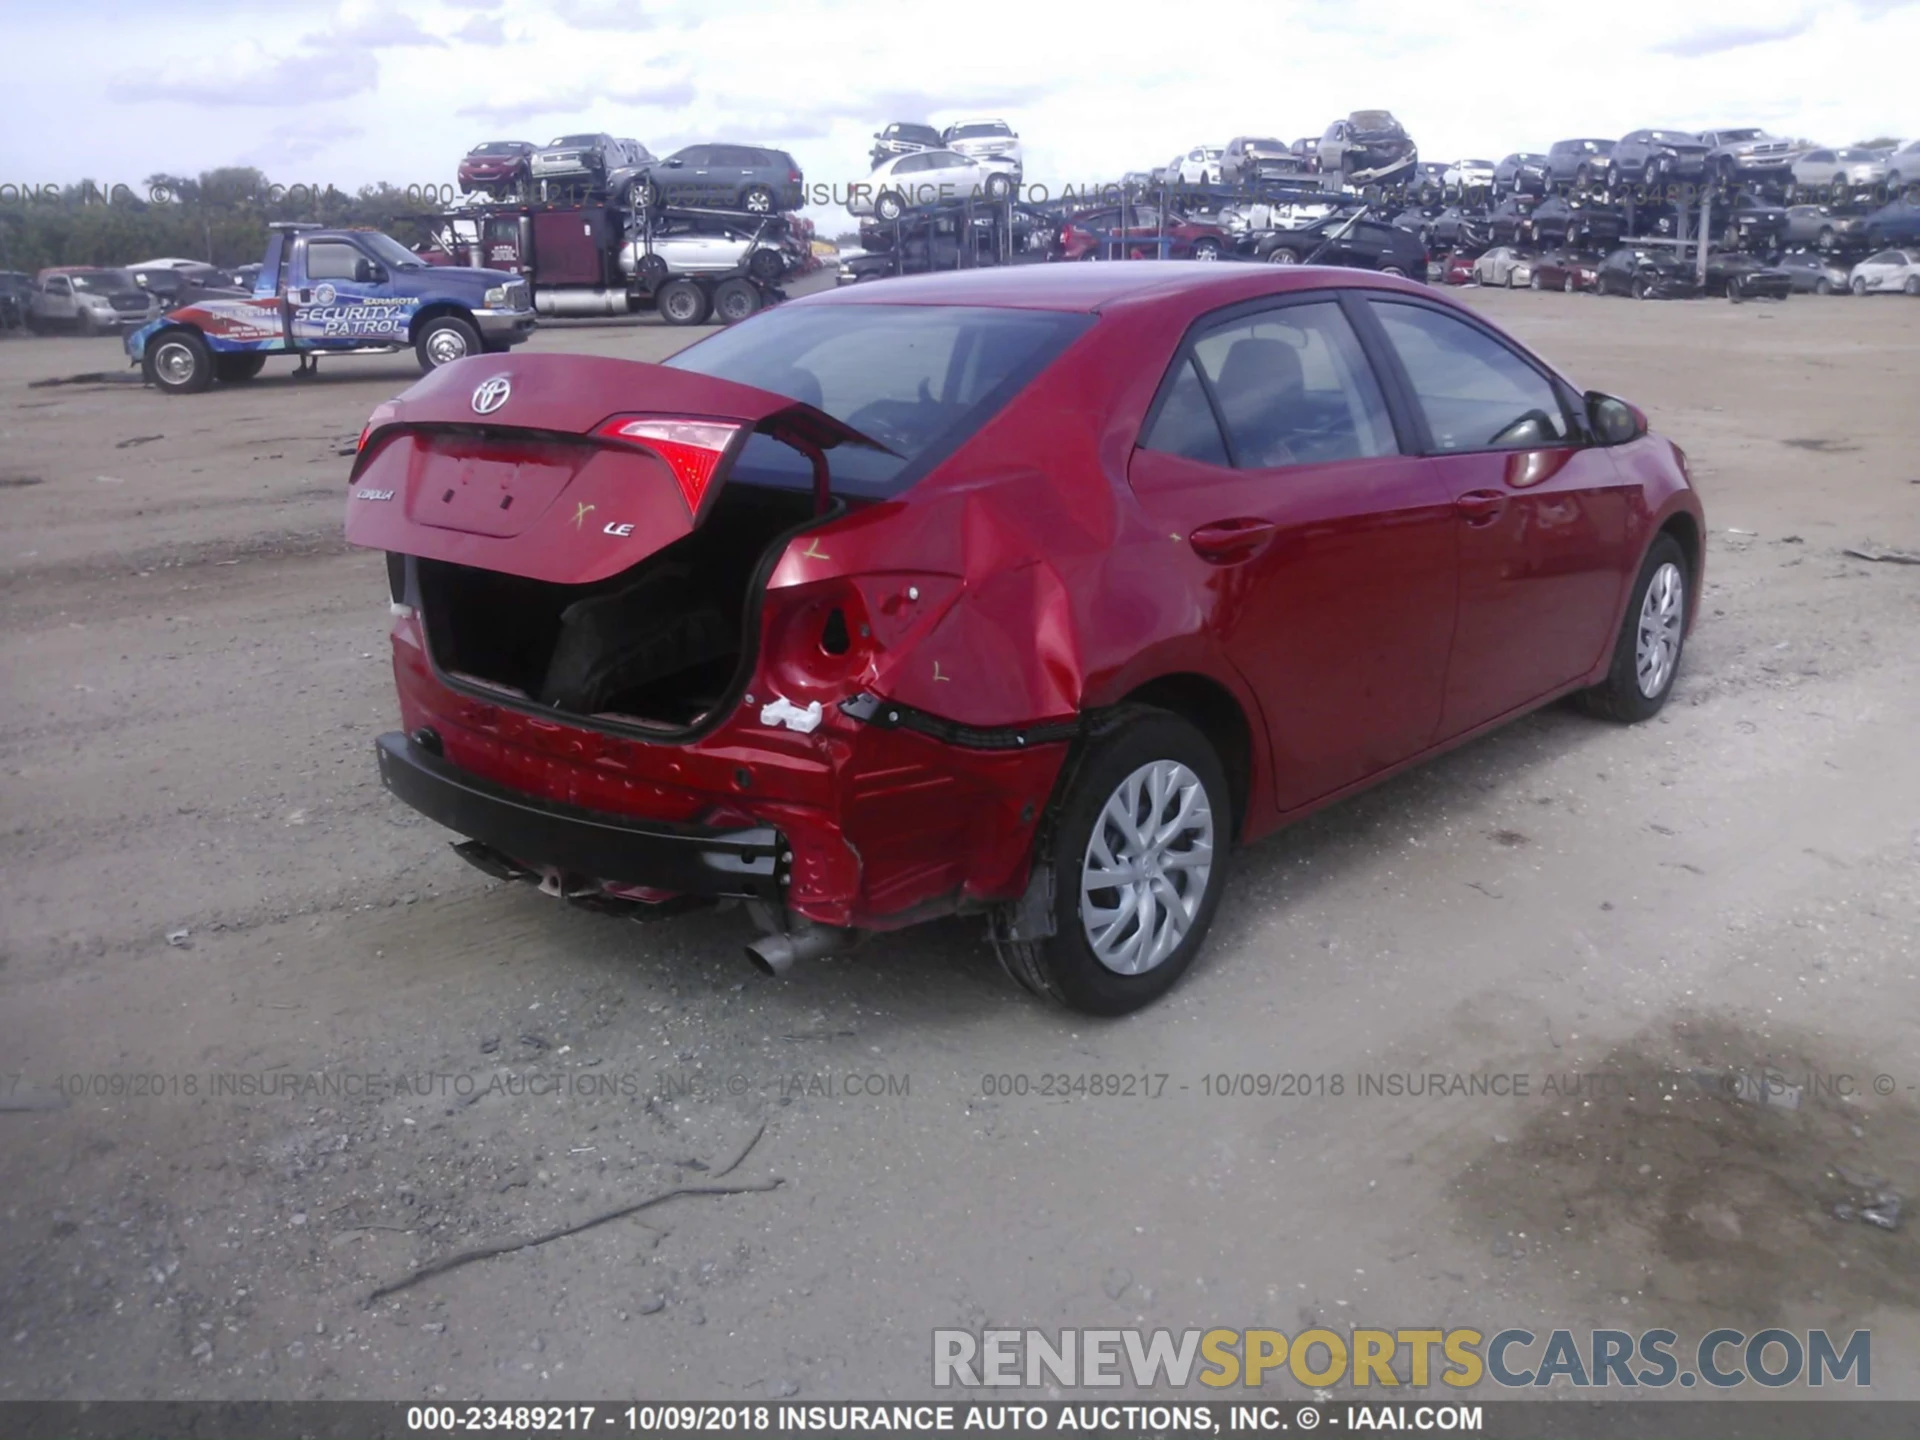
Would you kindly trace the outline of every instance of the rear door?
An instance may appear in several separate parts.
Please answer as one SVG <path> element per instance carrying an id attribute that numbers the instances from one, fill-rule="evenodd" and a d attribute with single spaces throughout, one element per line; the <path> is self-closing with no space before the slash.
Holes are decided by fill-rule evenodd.
<path id="1" fill-rule="evenodd" d="M 1465 317 L 1413 297 L 1372 296 L 1367 302 L 1387 368 L 1414 410 L 1421 443 L 1454 506 L 1459 558 L 1458 612 L 1440 727 L 1443 740 L 1518 709 L 1583 676 L 1598 662 L 1610 641 L 1626 574 L 1639 487 L 1605 448 L 1588 445 L 1561 384 L 1505 340 Z"/>
<path id="2" fill-rule="evenodd" d="M 1402 450 L 1379 382 L 1336 295 L 1313 294 L 1224 312 L 1191 335 L 1168 374 L 1128 471 L 1132 487 L 1158 526 L 1182 541 L 1176 562 L 1190 571 L 1195 603 L 1258 698 L 1272 738 L 1277 804 L 1292 810 L 1412 756 L 1431 743 L 1439 723 L 1454 610 L 1456 523 L 1430 463 Z"/>

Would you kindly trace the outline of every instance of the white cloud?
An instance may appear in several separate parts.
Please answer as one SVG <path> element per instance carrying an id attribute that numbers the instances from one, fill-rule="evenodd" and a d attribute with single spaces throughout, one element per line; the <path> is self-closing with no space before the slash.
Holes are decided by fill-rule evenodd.
<path id="1" fill-rule="evenodd" d="M 506 39 L 504 24 L 500 17 L 488 15 L 474 15 L 455 34 L 456 39 L 469 44 L 495 46 L 504 44 Z"/>
<path id="2" fill-rule="evenodd" d="M 257 41 L 248 40 L 223 52 L 208 51 L 186 55 L 114 78 L 107 89 L 111 99 L 123 102 L 169 101 L 203 107 L 266 105 L 289 107 L 311 105 L 355 96 L 374 90 L 378 77 L 377 63 L 369 53 L 347 50 L 274 56 Z"/>

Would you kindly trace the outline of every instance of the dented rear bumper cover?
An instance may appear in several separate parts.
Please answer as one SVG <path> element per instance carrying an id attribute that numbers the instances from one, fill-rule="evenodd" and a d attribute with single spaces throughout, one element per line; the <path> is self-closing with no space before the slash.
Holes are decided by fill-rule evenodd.
<path id="1" fill-rule="evenodd" d="M 463 770 L 404 733 L 392 732 L 377 738 L 376 749 L 382 784 L 398 798 L 433 821 L 526 864 L 626 885 L 655 887 L 689 895 L 777 900 L 787 876 L 782 857 L 792 858 L 782 834 L 766 825 L 727 829 L 661 822 L 600 812 L 515 791 Z"/>

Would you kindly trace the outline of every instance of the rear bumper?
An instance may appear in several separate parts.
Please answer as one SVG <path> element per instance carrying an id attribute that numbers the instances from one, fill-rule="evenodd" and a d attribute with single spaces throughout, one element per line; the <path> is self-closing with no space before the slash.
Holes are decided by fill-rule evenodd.
<path id="1" fill-rule="evenodd" d="M 399 799 L 444 827 L 481 842 L 531 868 L 550 868 L 572 875 L 701 896 L 779 900 L 785 879 L 787 840 L 772 826 L 728 830 L 632 819 L 537 798 L 487 781 L 428 751 L 406 734 L 394 732 L 377 737 L 376 750 L 382 783 Z"/>

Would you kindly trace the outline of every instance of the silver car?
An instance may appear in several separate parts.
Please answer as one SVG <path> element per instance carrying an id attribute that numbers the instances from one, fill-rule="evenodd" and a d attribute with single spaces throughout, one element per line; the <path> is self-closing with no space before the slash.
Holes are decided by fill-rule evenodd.
<path id="1" fill-rule="evenodd" d="M 984 163 L 1010 166 L 1017 178 L 1023 167 L 1023 151 L 1019 136 L 1006 121 L 995 118 L 979 118 L 960 121 L 946 127 L 941 141 L 949 149 Z"/>
<path id="2" fill-rule="evenodd" d="M 158 298 L 140 287 L 126 270 L 98 269 L 42 275 L 27 308 L 26 323 L 35 333 L 60 330 L 73 331 L 83 335 L 106 334 L 137 327 L 159 317 L 162 309 Z"/>
<path id="3" fill-rule="evenodd" d="M 1707 172 L 1710 177 L 1732 180 L 1744 176 L 1785 175 L 1797 156 L 1807 149 L 1806 144 L 1771 135 L 1757 126 L 1701 131 L 1698 138 L 1711 147 L 1707 159 Z"/>
<path id="4" fill-rule="evenodd" d="M 1510 247 L 1496 247 L 1485 252 L 1475 260 L 1471 272 L 1475 283 L 1484 286 L 1525 287 L 1531 284 L 1534 261 L 1532 257 Z"/>
<path id="5" fill-rule="evenodd" d="M 1854 147 L 1812 149 L 1801 155 L 1791 166 L 1794 183 L 1809 190 L 1840 186 L 1871 186 L 1885 182 L 1889 173 L 1888 157 L 1884 151 Z"/>
<path id="6" fill-rule="evenodd" d="M 698 233 L 689 229 L 653 235 L 650 251 L 666 274 L 707 274 L 731 272 L 746 261 L 753 276 L 768 283 L 778 280 L 788 268 L 788 255 L 775 236 L 756 236 L 750 232 Z M 618 261 L 623 274 L 632 278 L 644 265 L 647 248 L 637 240 L 623 247 Z"/>
<path id="7" fill-rule="evenodd" d="M 994 163 L 986 163 L 951 148 L 902 155 L 880 162 L 865 181 L 851 187 L 846 207 L 855 216 L 872 215 L 883 221 L 897 220 L 909 209 L 920 206 L 956 203 L 970 199 L 999 199 L 1011 194 L 1018 178 L 1011 166 L 994 157 Z"/>
<path id="8" fill-rule="evenodd" d="M 587 178 L 604 180 L 609 173 L 631 163 L 626 147 L 622 142 L 605 133 L 562 135 L 534 152 L 530 161 L 530 173 L 535 180 L 576 180 Z"/>
<path id="9" fill-rule="evenodd" d="M 1920 140 L 1914 140 L 1896 150 L 1888 157 L 1886 182 L 1890 188 L 1897 189 L 1912 185 L 1920 185 Z"/>

